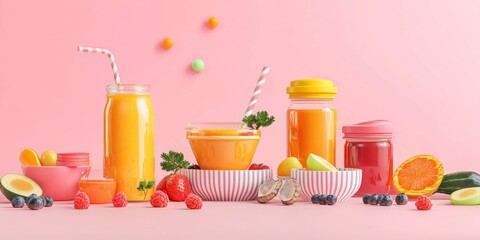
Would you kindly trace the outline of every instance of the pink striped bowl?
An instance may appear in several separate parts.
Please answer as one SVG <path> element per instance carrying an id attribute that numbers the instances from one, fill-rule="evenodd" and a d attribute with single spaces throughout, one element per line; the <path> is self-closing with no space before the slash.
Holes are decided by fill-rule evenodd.
<path id="1" fill-rule="evenodd" d="M 187 169 L 181 169 L 179 173 L 186 175 L 188 178 L 192 187 L 192 191 L 206 201 L 246 201 L 255 200 L 257 196 L 259 186 L 272 176 L 272 169 L 262 170 L 209 170 Z"/>
<path id="2" fill-rule="evenodd" d="M 305 200 L 310 201 L 312 194 L 333 194 L 337 196 L 337 201 L 340 202 L 347 198 L 352 197 L 360 188 L 362 176 L 362 172 L 360 169 L 346 168 L 337 168 L 338 172 L 320 171 L 311 171 L 303 169 L 292 169 L 291 173 L 292 177 L 296 178 L 300 185 L 302 190 L 302 196 Z"/>

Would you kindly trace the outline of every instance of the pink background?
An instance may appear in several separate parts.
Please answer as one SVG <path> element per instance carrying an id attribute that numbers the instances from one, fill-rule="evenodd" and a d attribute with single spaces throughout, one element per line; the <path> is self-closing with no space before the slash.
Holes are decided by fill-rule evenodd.
<path id="1" fill-rule="evenodd" d="M 437 155 L 444 164 L 447 172 L 467 169 L 480 171 L 479 163 L 480 149 L 475 144 L 480 133 L 480 96 L 478 92 L 480 75 L 480 3 L 476 1 L 237 1 L 139 1 L 134 4 L 123 1 L 0 1 L 0 108 L 1 174 L 21 171 L 18 156 L 23 148 L 33 148 L 40 153 L 48 148 L 58 152 L 77 151 L 90 151 L 95 169 L 102 169 L 103 145 L 103 110 L 105 102 L 105 86 L 114 82 L 107 58 L 103 56 L 75 52 L 78 45 L 104 47 L 113 51 L 118 61 L 120 75 L 124 83 L 151 83 L 156 122 L 155 142 L 157 177 L 163 175 L 158 166 L 160 153 L 172 149 L 184 152 L 192 163 L 194 158 L 185 136 L 184 127 L 190 121 L 240 121 L 262 66 L 270 66 L 271 72 L 256 110 L 267 110 L 277 117 L 277 123 L 265 130 L 254 160 L 268 164 L 275 169 L 286 153 L 285 115 L 289 102 L 285 89 L 291 80 L 312 77 L 331 79 L 340 90 L 334 105 L 338 110 L 338 131 L 343 125 L 374 119 L 388 119 L 394 123 L 394 168 L 410 156 L 423 153 Z M 190 62 L 196 58 L 203 58 L 206 64 L 205 70 L 197 74 L 190 70 Z M 339 132 L 337 144 L 337 162 L 343 166 L 343 139 Z M 205 27 L 205 22 L 212 14 L 219 18 L 220 24 L 216 30 Z M 175 46 L 167 51 L 160 47 L 161 40 L 168 35 L 174 39 Z"/>

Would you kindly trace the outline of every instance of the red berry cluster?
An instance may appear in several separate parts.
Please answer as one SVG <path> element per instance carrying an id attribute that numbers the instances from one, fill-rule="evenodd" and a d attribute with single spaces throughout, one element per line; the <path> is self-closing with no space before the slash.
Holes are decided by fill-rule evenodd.
<path id="1" fill-rule="evenodd" d="M 189 194 L 185 200 L 186 206 L 190 209 L 201 209 L 203 204 L 202 201 L 202 199 L 198 196 L 192 193 L 190 194 Z"/>
<path id="2" fill-rule="evenodd" d="M 128 203 L 126 196 L 127 195 L 123 192 L 117 192 L 112 199 L 113 206 L 116 207 L 126 207 Z"/>
<path id="3" fill-rule="evenodd" d="M 422 195 L 418 197 L 417 200 L 415 204 L 418 210 L 430 210 L 432 206 L 432 204 L 428 197 L 426 196 Z"/>
<path id="4" fill-rule="evenodd" d="M 74 208 L 77 209 L 88 209 L 90 204 L 90 201 L 88 195 L 84 192 L 78 192 L 74 198 Z"/>
<path id="5" fill-rule="evenodd" d="M 169 199 L 168 195 L 163 191 L 157 190 L 159 191 L 156 191 L 152 194 L 150 202 L 153 207 L 158 207 L 163 208 L 167 206 L 168 205 Z"/>

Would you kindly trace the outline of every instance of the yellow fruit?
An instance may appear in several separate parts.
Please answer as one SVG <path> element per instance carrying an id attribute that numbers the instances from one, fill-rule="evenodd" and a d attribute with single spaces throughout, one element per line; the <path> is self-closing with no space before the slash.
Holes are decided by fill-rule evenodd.
<path id="1" fill-rule="evenodd" d="M 54 151 L 50 150 L 46 150 L 48 151 L 43 152 L 41 156 L 40 161 L 42 166 L 56 166 L 57 159 L 57 155 Z"/>
<path id="2" fill-rule="evenodd" d="M 277 169 L 277 175 L 285 177 L 286 176 L 290 176 L 291 172 L 291 169 L 299 169 L 303 168 L 303 167 L 300 161 L 295 157 L 288 157 L 281 162 Z"/>
<path id="3" fill-rule="evenodd" d="M 444 169 L 441 162 L 435 157 L 431 155 L 417 155 L 407 160 L 399 166 L 393 176 L 393 185 L 399 192 L 404 193 L 409 197 L 417 197 L 421 195 L 430 195 L 434 193 L 442 182 L 444 174 Z"/>
<path id="4" fill-rule="evenodd" d="M 33 149 L 26 149 L 22 151 L 20 155 L 19 160 L 23 165 L 32 166 L 41 166 L 38 155 L 37 154 Z"/>

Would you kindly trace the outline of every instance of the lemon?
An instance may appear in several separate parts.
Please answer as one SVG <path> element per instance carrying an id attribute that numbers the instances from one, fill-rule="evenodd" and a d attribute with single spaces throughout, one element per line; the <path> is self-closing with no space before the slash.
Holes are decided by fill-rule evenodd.
<path id="1" fill-rule="evenodd" d="M 41 166 L 38 155 L 33 149 L 28 148 L 28 149 L 23 150 L 20 155 L 19 160 L 23 165 L 30 166 Z"/>
<path id="2" fill-rule="evenodd" d="M 57 159 L 57 155 L 54 151 L 50 150 L 46 150 L 48 151 L 43 152 L 41 156 L 40 161 L 42 166 L 56 166 Z"/>
<path id="3" fill-rule="evenodd" d="M 329 171 L 336 172 L 337 170 L 331 163 L 319 156 L 312 153 L 312 154 L 309 155 L 307 159 L 307 168 L 308 170 L 321 171 Z"/>
<path id="4" fill-rule="evenodd" d="M 277 169 L 277 175 L 280 176 L 290 176 L 291 174 L 291 169 L 299 169 L 303 168 L 303 167 L 300 161 L 295 157 L 288 157 L 281 162 Z"/>

